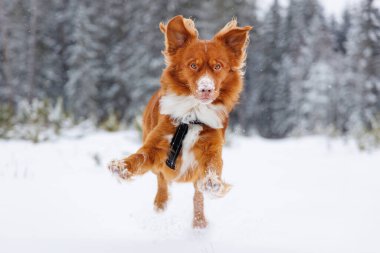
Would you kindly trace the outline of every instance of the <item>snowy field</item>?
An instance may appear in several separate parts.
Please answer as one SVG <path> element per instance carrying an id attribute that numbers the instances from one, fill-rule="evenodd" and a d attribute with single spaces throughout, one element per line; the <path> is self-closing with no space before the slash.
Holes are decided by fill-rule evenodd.
<path id="1" fill-rule="evenodd" d="M 139 136 L 134 132 L 105 133 L 99 132 L 80 138 L 65 138 L 41 144 L 34 144 L 23 141 L 0 141 L 0 253 L 19 252 L 162 252 L 239 253 L 252 252 L 295 253 L 322 252 L 363 253 L 380 253 L 380 152 L 359 153 L 353 143 L 345 144 L 341 141 L 328 141 L 321 137 L 273 141 L 256 138 L 235 137 L 224 150 L 224 179 L 235 186 L 225 198 L 216 200 L 206 199 L 205 206 L 209 227 L 203 231 L 191 229 L 193 187 L 189 184 L 171 184 L 171 199 L 166 212 L 158 214 L 152 210 L 156 187 L 156 179 L 151 173 L 128 183 L 119 184 L 104 167 L 111 158 L 118 158 L 136 150 L 139 145 Z"/>

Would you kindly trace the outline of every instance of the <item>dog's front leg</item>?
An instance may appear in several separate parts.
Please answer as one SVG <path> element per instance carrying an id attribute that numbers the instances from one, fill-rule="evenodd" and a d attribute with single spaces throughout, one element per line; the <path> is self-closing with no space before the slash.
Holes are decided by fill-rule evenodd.
<path id="1" fill-rule="evenodd" d="M 199 189 L 210 197 L 218 198 L 223 197 L 228 193 L 231 188 L 231 185 L 225 182 L 221 179 L 222 173 L 223 163 L 221 153 L 221 149 L 210 153 L 206 157 L 210 157 L 205 161 L 204 166 L 204 170 L 199 179 L 197 183 Z"/>
<path id="2" fill-rule="evenodd" d="M 151 152 L 147 152 L 148 148 L 142 147 L 139 151 L 127 157 L 120 160 L 112 160 L 108 167 L 111 172 L 115 174 L 122 179 L 127 180 L 137 175 L 141 175 L 147 172 L 148 170 L 147 166 L 146 165 L 149 156 L 151 156 Z"/>
<path id="3" fill-rule="evenodd" d="M 118 176 L 119 178 L 127 180 L 137 175 L 141 175 L 152 169 L 156 163 L 162 160 L 161 157 L 165 152 L 165 146 L 162 141 L 162 136 L 168 133 L 160 131 L 160 126 L 158 126 L 149 134 L 142 147 L 135 153 L 125 158 L 118 160 L 114 160 L 110 163 L 108 167 L 110 171 Z"/>

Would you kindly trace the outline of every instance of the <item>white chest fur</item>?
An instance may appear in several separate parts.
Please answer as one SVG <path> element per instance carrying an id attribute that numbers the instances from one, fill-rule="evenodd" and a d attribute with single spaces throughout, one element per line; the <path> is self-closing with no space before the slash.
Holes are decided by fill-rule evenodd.
<path id="1" fill-rule="evenodd" d="M 167 94 L 169 95 L 162 96 L 160 102 L 160 114 L 168 115 L 172 118 L 180 122 L 187 123 L 191 121 L 198 120 L 209 126 L 213 128 L 223 128 L 223 121 L 226 116 L 226 110 L 223 105 L 205 104 L 200 103 L 194 96 L 179 96 L 171 94 Z"/>

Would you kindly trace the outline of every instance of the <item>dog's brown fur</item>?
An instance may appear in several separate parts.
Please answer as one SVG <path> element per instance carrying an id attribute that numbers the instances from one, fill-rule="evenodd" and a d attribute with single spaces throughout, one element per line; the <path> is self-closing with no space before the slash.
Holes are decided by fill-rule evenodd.
<path id="1" fill-rule="evenodd" d="M 165 49 L 164 54 L 166 62 L 166 66 L 161 77 L 161 88 L 153 95 L 144 112 L 143 119 L 143 146 L 134 154 L 122 160 L 118 164 L 117 170 L 112 165 L 110 169 L 124 179 L 151 171 L 157 175 L 158 189 L 154 202 L 156 210 L 164 210 L 168 199 L 168 182 L 174 181 L 179 182 L 192 182 L 195 188 L 194 203 L 194 213 L 193 226 L 200 228 L 207 227 L 203 209 L 203 195 L 198 186 L 198 182 L 206 177 L 211 169 L 215 171 L 219 179 L 222 173 L 222 149 L 225 133 L 228 123 L 228 115 L 238 101 L 243 85 L 243 74 L 242 69 L 245 63 L 246 55 L 246 47 L 248 43 L 248 33 L 253 28 L 249 26 L 237 27 L 237 21 L 233 20 L 217 33 L 212 40 L 207 41 L 198 39 L 198 33 L 192 20 L 177 15 L 166 24 L 161 23 L 160 28 L 165 36 Z M 197 162 L 197 166 L 187 170 L 182 176 L 178 177 L 178 169 L 172 170 L 165 164 L 168 154 L 170 141 L 166 136 L 172 135 L 177 128 L 171 115 L 160 114 L 160 99 L 167 94 L 174 94 L 180 96 L 192 96 L 197 97 L 197 80 L 206 73 L 213 79 L 215 84 L 212 105 L 221 105 L 225 109 L 218 115 L 224 124 L 220 129 L 204 125 L 198 139 L 191 150 Z M 223 189 L 223 196 L 229 189 L 229 185 L 219 180 Z M 180 168 L 183 162 L 181 154 L 178 158 L 176 167 Z"/>

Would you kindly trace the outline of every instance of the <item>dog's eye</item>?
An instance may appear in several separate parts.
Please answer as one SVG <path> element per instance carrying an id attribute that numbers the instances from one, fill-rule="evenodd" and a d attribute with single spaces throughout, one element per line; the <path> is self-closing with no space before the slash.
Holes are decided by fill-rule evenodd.
<path id="1" fill-rule="evenodd" d="M 214 70 L 218 71 L 219 70 L 222 68 L 221 64 L 217 64 L 214 66 Z"/>
<path id="2" fill-rule="evenodd" d="M 195 63 L 191 63 L 190 66 L 192 69 L 196 70 L 197 69 L 197 65 Z"/>

